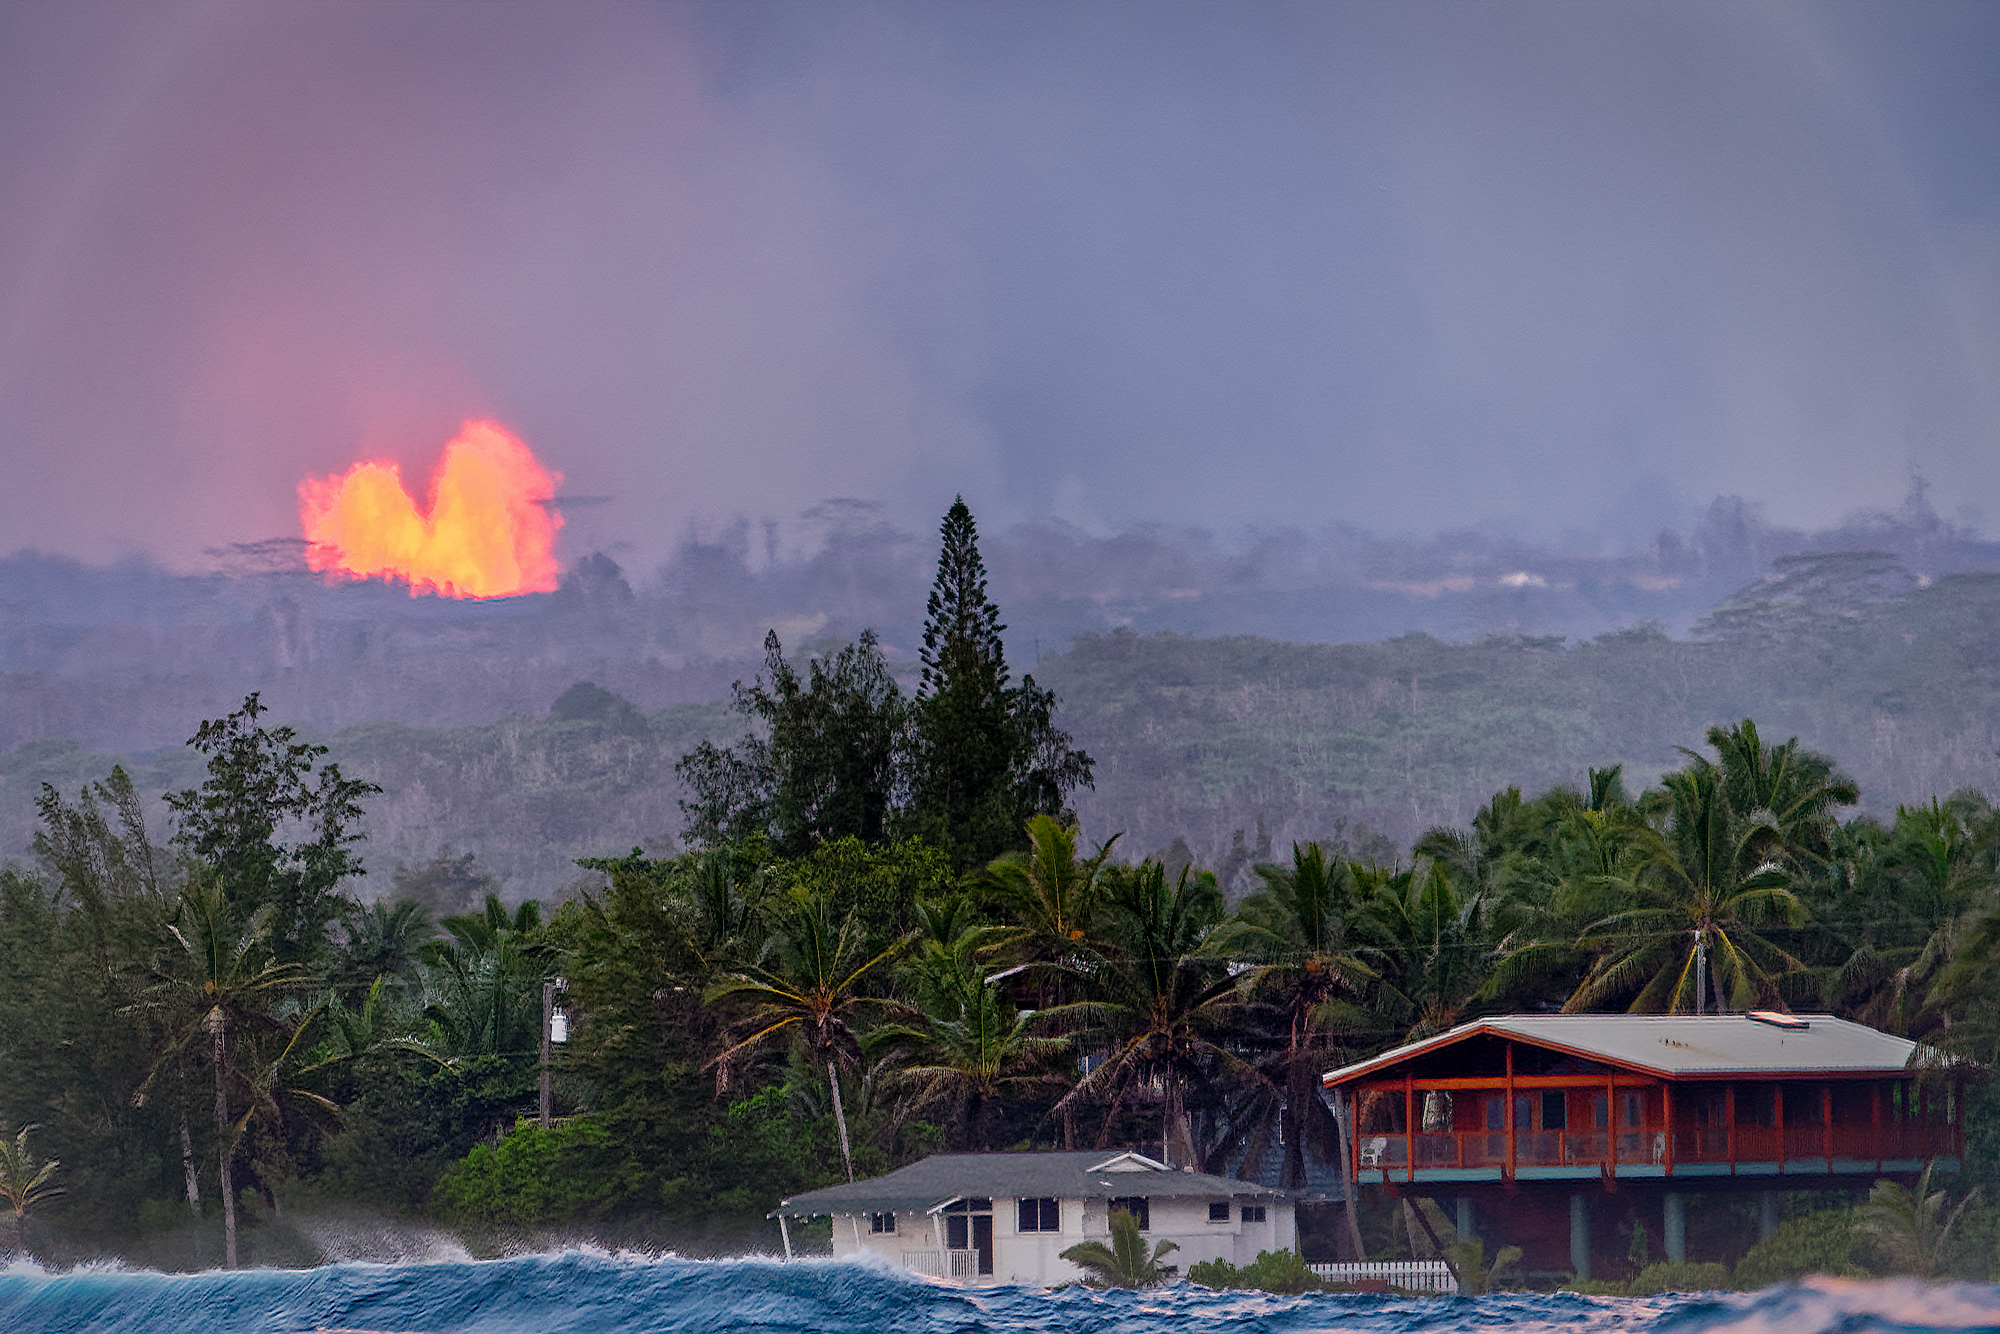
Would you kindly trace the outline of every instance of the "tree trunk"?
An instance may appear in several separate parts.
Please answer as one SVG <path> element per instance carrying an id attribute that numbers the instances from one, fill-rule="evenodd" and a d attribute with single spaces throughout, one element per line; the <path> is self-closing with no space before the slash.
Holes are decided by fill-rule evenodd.
<path id="1" fill-rule="evenodd" d="M 851 1184 L 855 1180 L 848 1130 L 834 1061 L 829 1059 L 827 1065 L 831 1096 L 848 1180 Z"/>
<path id="2" fill-rule="evenodd" d="M 224 1215 L 225 1263 L 230 1270 L 238 1267 L 238 1237 L 232 1163 L 234 1146 L 228 1131 L 225 1076 L 227 1017 L 219 1006 L 210 1012 L 204 1024 L 213 1034 L 213 1055 L 215 1075 L 215 1116 L 220 1145 L 220 1186 Z"/>
<path id="3" fill-rule="evenodd" d="M 198 1219 L 200 1210 L 200 1193 L 197 1168 L 194 1157 L 186 1107 L 186 1069 L 184 1059 L 177 1059 L 177 1070 L 181 1086 L 181 1106 L 179 1118 L 179 1129 L 186 1198 L 191 1213 Z"/>
<path id="4" fill-rule="evenodd" d="M 1333 1097 L 1332 1108 L 1336 1124 L 1336 1139 L 1344 1199 L 1344 1212 L 1354 1261 L 1364 1261 L 1366 1257 L 1358 1220 L 1357 1203 L 1358 1186 L 1353 1173 L 1349 1138 L 1350 1126 L 1344 1103 L 1337 1094 Z"/>
<path id="5" fill-rule="evenodd" d="M 186 1200 L 191 1213 L 198 1217 L 200 1209 L 200 1199 L 197 1169 L 194 1160 L 189 1126 L 184 1112 L 181 1117 L 179 1129 L 184 1172 Z"/>

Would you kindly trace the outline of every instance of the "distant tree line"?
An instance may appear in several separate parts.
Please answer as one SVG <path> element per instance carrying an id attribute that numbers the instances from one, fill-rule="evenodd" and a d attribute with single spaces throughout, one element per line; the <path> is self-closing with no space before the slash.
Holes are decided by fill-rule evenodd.
<path id="1" fill-rule="evenodd" d="M 1057 725 L 1057 700 L 1029 678 L 1010 680 L 967 509 L 947 515 L 917 690 L 903 694 L 868 636 L 793 666 L 773 638 L 762 677 L 736 693 L 751 734 L 686 756 L 692 847 L 674 856 L 587 859 L 601 886 L 555 906 L 484 904 L 434 923 L 414 898 L 358 902 L 356 820 L 373 791 L 284 728 L 264 727 L 259 699 L 196 733 L 205 781 L 170 798 L 177 828 L 156 845 L 122 769 L 72 800 L 44 789 L 39 866 L 0 871 L 0 1137 L 15 1144 L 24 1125 L 60 1168 L 23 1216 L 25 1243 L 54 1255 L 107 1250 L 176 1265 L 282 1258 L 283 1218 L 314 1205 L 360 1205 L 449 1222 L 476 1236 L 570 1227 L 700 1251 L 755 1243 L 777 1197 L 949 1149 L 1136 1144 L 1177 1164 L 1296 1186 L 1339 1165 L 1338 1127 L 1316 1092 L 1321 1071 L 1490 1012 L 1823 1008 L 1994 1066 L 2000 1062 L 2000 811 L 1970 790 L 1876 819 L 1848 814 L 1861 794 L 1832 760 L 1742 722 L 1715 728 L 1654 786 L 1634 793 L 1614 765 L 1532 796 L 1504 789 L 1465 826 L 1430 829 L 1405 852 L 1321 839 L 1254 867 L 1255 888 L 1231 904 L 1213 873 L 1086 842 L 1068 807 L 1093 770 Z M 1851 1219 L 1787 1225 L 1751 1272 L 1909 1266 Z M 2000 1214 L 1976 1202 L 1924 1253 L 1935 1272 L 1987 1273 Z M 1967 1180 L 2000 1179 L 1995 1087 L 1975 1083 Z M 553 1065 L 554 1122 L 540 1125 L 536 1099 L 544 994 L 554 994 L 572 1023 Z M 1390 1213 L 1360 1209 L 1326 1234 L 1389 1256 L 1418 1244 Z M 462 855 L 433 869 L 467 894 L 487 886 Z M 1956 1202 L 1909 1203 L 1918 1222 Z"/>

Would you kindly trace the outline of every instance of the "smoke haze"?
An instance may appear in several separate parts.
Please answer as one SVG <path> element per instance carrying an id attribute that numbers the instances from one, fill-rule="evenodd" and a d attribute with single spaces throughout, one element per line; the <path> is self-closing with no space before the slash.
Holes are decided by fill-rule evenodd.
<path id="1" fill-rule="evenodd" d="M 1745 495 L 1778 527 L 1821 529 L 1926 475 L 1945 520 L 1977 527 L 2000 500 L 2000 12 L 1987 5 L 742 4 L 433 6 L 73 3 L 0 7 L 0 454 L 0 548 L 202 567 L 211 548 L 297 534 L 296 485 L 378 455 L 421 477 L 465 417 L 501 420 L 566 478 L 564 561 L 603 549 L 644 580 L 679 550 L 742 541 L 747 569 L 810 558 L 818 538 L 791 520 L 827 496 L 864 497 L 893 528 L 923 532 L 959 490 L 994 531 L 1029 521 L 1096 542 L 1147 524 L 1228 534 L 1356 529 L 1430 537 L 1475 526 L 1481 543 L 1591 556 L 1643 553 L 1664 523 L 1693 532 L 1711 495 Z"/>

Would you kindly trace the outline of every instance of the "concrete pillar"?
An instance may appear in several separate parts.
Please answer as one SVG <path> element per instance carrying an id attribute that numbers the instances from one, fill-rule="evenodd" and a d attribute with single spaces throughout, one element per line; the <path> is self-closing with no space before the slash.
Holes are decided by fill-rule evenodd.
<path id="1" fill-rule="evenodd" d="M 1577 1278 L 1587 1280 L 1591 1277 L 1591 1237 L 1588 1195 L 1579 1193 L 1569 1196 L 1570 1214 L 1570 1256 L 1573 1270 Z"/>
<path id="2" fill-rule="evenodd" d="M 1686 1239 L 1685 1196 L 1678 1192 L 1667 1192 L 1664 1197 L 1664 1217 L 1663 1222 L 1664 1244 L 1667 1260 L 1686 1261 Z"/>
<path id="3" fill-rule="evenodd" d="M 1456 1202 L 1456 1240 L 1461 1243 L 1472 1240 L 1476 1233 L 1475 1217 L 1473 1200 L 1469 1197 L 1457 1197 Z"/>
<path id="4" fill-rule="evenodd" d="M 1760 1240 L 1767 1239 L 1775 1233 L 1779 1224 L 1779 1197 L 1776 1191 L 1767 1191 L 1760 1194 L 1759 1230 L 1758 1235 Z"/>

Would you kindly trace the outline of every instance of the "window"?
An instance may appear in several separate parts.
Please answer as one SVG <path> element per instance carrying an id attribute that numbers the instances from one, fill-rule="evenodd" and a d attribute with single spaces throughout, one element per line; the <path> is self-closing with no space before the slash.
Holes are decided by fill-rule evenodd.
<path id="1" fill-rule="evenodd" d="M 1136 1218 L 1140 1231 L 1149 1231 L 1150 1223 L 1149 1197 L 1116 1197 L 1108 1201 L 1109 1211 L 1114 1213 L 1121 1210 L 1130 1213 Z"/>
<path id="2" fill-rule="evenodd" d="M 1231 1207 L 1227 1201 L 1211 1202 L 1208 1207 L 1208 1222 L 1213 1223 L 1229 1223 L 1231 1216 Z"/>
<path id="3" fill-rule="evenodd" d="M 967 1197 L 953 1202 L 943 1210 L 947 1250 L 977 1250 L 981 1252 L 981 1273 L 990 1273 L 991 1237 L 992 1233 L 991 1198 Z"/>
<path id="4" fill-rule="evenodd" d="M 1636 1090 L 1623 1092 L 1623 1111 L 1624 1125 L 1629 1128 L 1637 1129 L 1645 1126 L 1643 1094 Z"/>
<path id="5" fill-rule="evenodd" d="M 1609 1110 L 1609 1098 L 1607 1094 L 1597 1094 L 1592 1096 L 1592 1129 L 1606 1129 Z"/>
<path id="6" fill-rule="evenodd" d="M 1425 1093 L 1422 1108 L 1422 1130 L 1427 1133 L 1439 1133 L 1448 1132 L 1452 1129 L 1453 1111 L 1451 1094 L 1433 1091 Z"/>
<path id="7" fill-rule="evenodd" d="M 1544 1092 L 1541 1097 L 1541 1128 L 1546 1131 L 1567 1129 L 1567 1096 L 1565 1092 L 1557 1090 Z"/>
<path id="8" fill-rule="evenodd" d="M 1059 1201 L 1054 1198 L 1023 1198 L 1018 1201 L 1018 1231 L 1022 1233 L 1047 1232 L 1057 1232 L 1061 1230 Z"/>
<path id="9" fill-rule="evenodd" d="M 1241 1218 L 1243 1223 L 1264 1223 L 1267 1219 L 1266 1205 L 1244 1205 L 1241 1210 Z"/>
<path id="10" fill-rule="evenodd" d="M 894 1212 L 870 1213 L 870 1232 L 876 1234 L 893 1234 L 897 1232 L 895 1216 Z"/>

